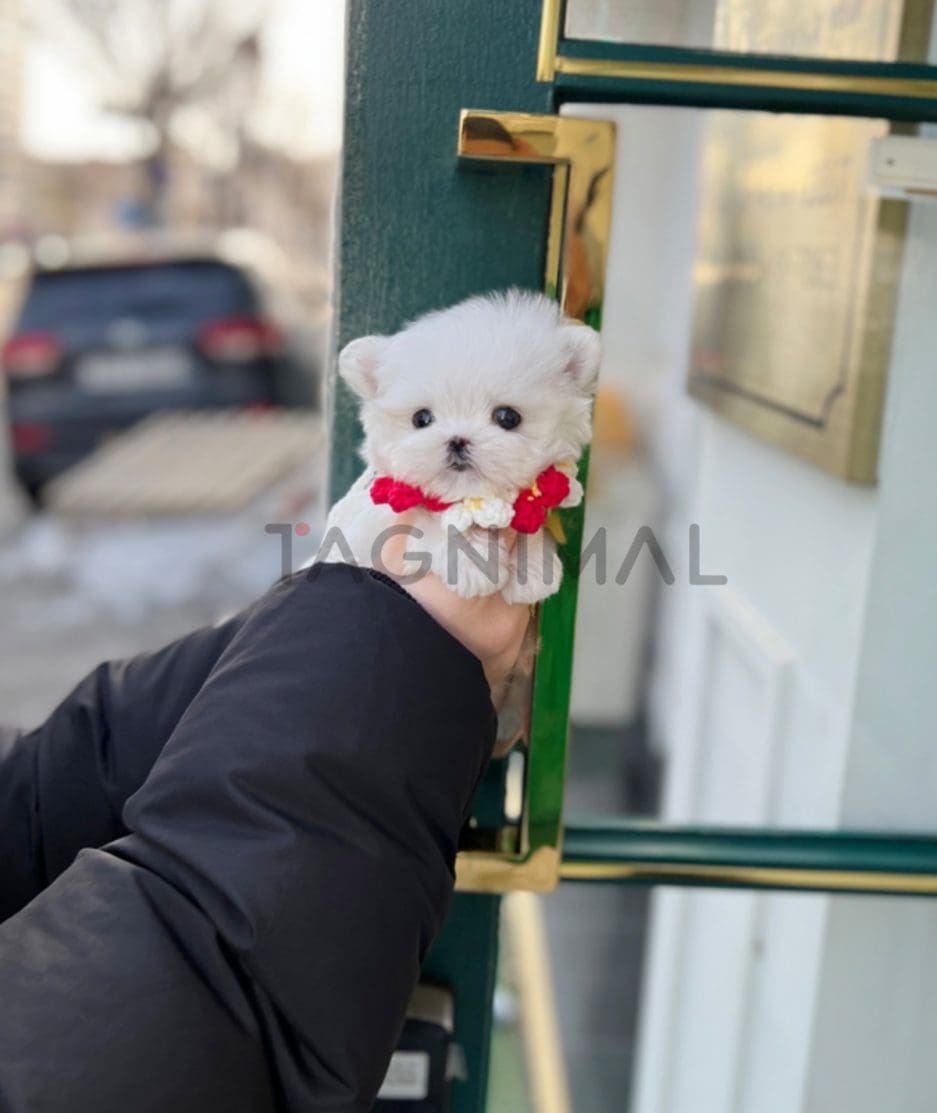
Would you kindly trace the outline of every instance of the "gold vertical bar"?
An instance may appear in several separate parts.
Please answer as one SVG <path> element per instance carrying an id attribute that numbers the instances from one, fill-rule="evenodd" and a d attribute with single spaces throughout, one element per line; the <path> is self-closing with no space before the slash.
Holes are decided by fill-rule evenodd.
<path id="1" fill-rule="evenodd" d="M 550 297 L 560 297 L 561 270 L 569 177 L 569 166 L 565 163 L 558 163 L 554 166 L 551 192 L 545 273 L 545 289 Z"/>
<path id="2" fill-rule="evenodd" d="M 503 905 L 511 965 L 517 987 L 521 1016 L 521 1029 L 534 1107 L 538 1113 L 570 1113 L 573 1108 L 565 1065 L 549 946 L 540 897 L 534 893 L 517 891 L 510 894 Z"/>
<path id="3" fill-rule="evenodd" d="M 556 60 L 560 28 L 560 19 L 562 0 L 543 0 L 536 73 L 536 79 L 541 82 L 553 82 L 556 71 Z"/>

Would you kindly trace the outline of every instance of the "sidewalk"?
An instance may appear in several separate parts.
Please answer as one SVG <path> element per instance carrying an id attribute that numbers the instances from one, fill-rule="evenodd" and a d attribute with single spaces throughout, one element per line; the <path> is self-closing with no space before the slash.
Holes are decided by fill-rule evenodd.
<path id="1" fill-rule="evenodd" d="M 41 720 L 83 675 L 104 659 L 126 656 L 158 647 L 198 626 L 213 622 L 253 601 L 281 576 L 283 537 L 266 529 L 271 524 L 287 528 L 308 522 L 309 532 L 292 533 L 292 567 L 297 568 L 316 550 L 322 522 L 320 450 L 312 446 L 300 469 L 269 483 L 243 507 L 199 513 L 123 514 L 119 517 L 86 514 L 24 513 L 0 538 L 0 722 L 28 727 Z M 194 478 L 188 489 L 199 489 Z"/>

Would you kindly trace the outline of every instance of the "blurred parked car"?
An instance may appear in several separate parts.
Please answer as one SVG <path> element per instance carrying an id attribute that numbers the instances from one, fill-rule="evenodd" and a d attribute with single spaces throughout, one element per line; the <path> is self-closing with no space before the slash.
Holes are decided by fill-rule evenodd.
<path id="1" fill-rule="evenodd" d="M 157 410 L 316 404 L 315 371 L 297 352 L 284 326 L 271 317 L 268 300 L 246 269 L 208 253 L 199 255 L 84 262 L 33 272 L 16 325 L 0 352 L 0 363 L 6 376 L 13 466 L 20 483 L 35 497 L 47 481 L 89 453 L 103 439 Z"/>

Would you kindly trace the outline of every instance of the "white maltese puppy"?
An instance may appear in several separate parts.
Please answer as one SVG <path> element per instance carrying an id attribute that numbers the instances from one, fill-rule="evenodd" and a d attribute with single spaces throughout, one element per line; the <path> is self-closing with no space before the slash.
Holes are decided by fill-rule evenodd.
<path id="1" fill-rule="evenodd" d="M 332 510 L 318 559 L 382 568 L 380 548 L 405 510 L 423 536 L 413 535 L 413 574 L 431 570 L 461 596 L 470 597 L 501 591 L 506 601 L 535 603 L 559 590 L 562 572 L 552 536 L 544 526 L 551 508 L 576 505 L 583 498 L 575 467 L 590 434 L 591 405 L 601 352 L 595 330 L 564 318 L 555 303 L 540 294 L 511 291 L 470 299 L 448 309 L 427 314 L 392 336 L 369 336 L 350 342 L 340 354 L 339 372 L 361 399 L 366 471 Z M 511 549 L 499 531 L 512 526 L 520 535 Z"/>

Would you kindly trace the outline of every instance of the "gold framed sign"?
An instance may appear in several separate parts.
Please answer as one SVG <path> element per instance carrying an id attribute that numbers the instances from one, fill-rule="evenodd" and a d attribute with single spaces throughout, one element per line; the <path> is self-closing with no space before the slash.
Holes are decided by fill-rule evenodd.
<path id="1" fill-rule="evenodd" d="M 905 201 L 880 199 L 866 184 L 869 145 L 890 130 L 887 120 L 717 111 L 708 113 L 704 126 L 689 392 L 763 440 L 767 440 L 844 479 L 862 483 L 875 482 L 882 409 L 908 211 Z M 749 0 L 717 0 L 716 20 L 721 48 L 794 54 L 804 49 L 804 34 L 811 36 L 810 53 L 891 60 L 921 58 L 927 42 L 933 4 L 926 0 L 827 0 L 821 5 L 788 4 L 780 0 L 757 6 Z"/>
<path id="2" fill-rule="evenodd" d="M 710 113 L 704 128 L 701 201 L 694 279 L 695 294 L 689 392 L 749 431 L 844 479 L 867 484 L 875 481 L 880 425 L 907 214 L 907 202 L 881 199 L 865 187 L 868 144 L 889 130 L 886 121 L 719 111 Z"/>

